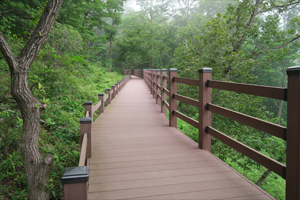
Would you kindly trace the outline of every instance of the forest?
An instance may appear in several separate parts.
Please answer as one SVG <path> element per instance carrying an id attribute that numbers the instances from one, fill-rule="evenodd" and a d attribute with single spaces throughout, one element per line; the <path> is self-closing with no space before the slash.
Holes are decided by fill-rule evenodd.
<path id="1" fill-rule="evenodd" d="M 0 110 L 0 199 L 33 199 L 34 194 L 28 173 L 25 169 L 27 156 L 23 153 L 28 124 L 26 110 L 22 106 L 22 102 L 14 91 L 15 76 L 22 73 L 16 70 L 16 62 L 26 70 L 22 71 L 27 82 L 26 87 L 30 92 L 34 103 L 31 108 L 36 110 L 34 117 L 39 126 L 35 129 L 38 160 L 43 160 L 52 154 L 53 163 L 47 167 L 48 176 L 43 181 L 44 196 L 51 199 L 63 199 L 63 190 L 61 179 L 65 167 L 76 166 L 79 159 L 79 139 L 80 128 L 79 120 L 84 111 L 83 102 L 88 101 L 97 102 L 97 94 L 102 93 L 123 78 L 125 69 L 164 69 L 177 68 L 179 77 L 198 79 L 198 69 L 205 67 L 213 68 L 212 79 L 224 81 L 281 87 L 287 87 L 286 68 L 300 64 L 299 52 L 300 44 L 300 18 L 299 13 L 300 1 L 295 0 L 132 0 L 1 0 L 0 5 Z M 264 120 L 286 126 L 287 120 L 287 104 L 283 101 L 214 89 L 212 90 L 212 103 Z M 277 199 L 285 199 L 285 180 L 269 170 L 217 140 L 212 138 L 212 153 Z M 282 163 L 286 162 L 286 143 L 275 137 L 218 115 L 213 115 L 213 126 L 229 136 Z M 179 119 L 177 128 L 194 140 L 198 141 L 198 130 Z M 198 87 L 178 84 L 178 93 L 198 100 Z M 198 121 L 198 108 L 179 102 L 178 110 Z M 51 22 L 45 17 L 50 8 L 55 8 L 55 15 Z M 43 20 L 47 25 L 45 29 L 41 29 Z M 34 49 L 34 54 L 27 51 Z"/>

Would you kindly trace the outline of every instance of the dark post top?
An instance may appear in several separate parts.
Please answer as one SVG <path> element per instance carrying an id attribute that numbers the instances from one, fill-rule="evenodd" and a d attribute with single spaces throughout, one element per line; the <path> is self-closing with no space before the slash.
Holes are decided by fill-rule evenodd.
<path id="1" fill-rule="evenodd" d="M 107 87 L 106 91 L 110 91 L 112 89 L 108 88 Z"/>
<path id="2" fill-rule="evenodd" d="M 162 69 L 162 71 L 167 71 L 167 69 Z"/>
<path id="3" fill-rule="evenodd" d="M 212 68 L 201 68 L 197 71 L 200 73 L 208 72 L 212 72 Z"/>
<path id="4" fill-rule="evenodd" d="M 104 94 L 103 93 L 99 93 L 98 96 L 104 96 Z"/>
<path id="5" fill-rule="evenodd" d="M 288 67 L 286 71 L 287 75 L 298 74 L 299 74 L 300 70 L 300 66 L 295 66 L 291 67 Z"/>
<path id="6" fill-rule="evenodd" d="M 80 124 L 91 124 L 92 122 L 92 118 L 88 117 L 85 117 L 80 119 Z"/>
<path id="7" fill-rule="evenodd" d="M 115 87 L 115 85 L 110 86 L 113 87 Z"/>
<path id="8" fill-rule="evenodd" d="M 89 170 L 87 166 L 82 166 L 80 167 L 70 167 L 66 168 L 66 169 L 62 177 L 62 182 L 63 184 L 74 183 L 79 183 L 88 182 L 89 176 Z"/>
<path id="9" fill-rule="evenodd" d="M 86 105 L 93 105 L 93 102 L 91 101 L 87 101 L 83 104 Z"/>
<path id="10" fill-rule="evenodd" d="M 170 68 L 170 72 L 177 72 L 177 69 L 175 68 Z"/>

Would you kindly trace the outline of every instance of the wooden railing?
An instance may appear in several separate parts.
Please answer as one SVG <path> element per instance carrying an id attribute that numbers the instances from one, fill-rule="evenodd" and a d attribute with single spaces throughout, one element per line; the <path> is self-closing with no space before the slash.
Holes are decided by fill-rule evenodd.
<path id="1" fill-rule="evenodd" d="M 143 78 L 143 70 L 141 69 L 132 69 L 130 74 L 129 71 L 130 73 L 130 69 L 125 69 L 124 72 L 125 75 L 129 75 L 129 74 L 137 76 L 141 78 Z"/>
<path id="2" fill-rule="evenodd" d="M 199 79 L 190 79 L 177 77 L 177 69 L 170 69 L 169 76 L 167 76 L 167 70 L 143 70 L 143 76 L 150 92 L 156 100 L 157 104 L 161 103 L 161 112 L 166 113 L 167 108 L 169 111 L 169 126 L 173 127 L 177 127 L 177 117 L 189 124 L 199 129 L 199 148 L 209 151 L 211 151 L 211 135 L 226 144 L 286 179 L 286 199 L 300 199 L 300 194 L 299 190 L 300 186 L 300 145 L 299 141 L 300 131 L 300 66 L 295 67 L 291 67 L 287 69 L 288 79 L 288 89 L 282 88 L 264 86 L 218 81 L 212 80 L 212 68 L 206 68 L 199 69 Z M 287 127 L 285 127 L 272 123 L 244 114 L 215 105 L 211 103 L 211 88 L 226 90 L 287 101 Z M 249 147 L 244 144 L 233 139 L 221 132 L 211 127 L 211 113 L 215 113 L 265 132 L 273 135 L 286 141 L 287 147 L 286 151 L 287 157 L 285 165 Z M 199 100 L 193 99 L 177 94 L 177 83 L 180 83 L 199 87 Z M 177 109 L 177 100 L 199 108 L 199 117 L 198 121 L 191 118 L 181 113 Z M 169 91 L 167 87 L 166 81 L 169 81 Z M 166 95 L 169 95 L 169 104 L 167 101 Z"/>
<path id="3" fill-rule="evenodd" d="M 85 112 L 84 115 L 85 117 L 80 119 L 80 136 L 81 140 L 80 142 L 81 146 L 80 157 L 78 167 L 70 167 L 66 168 L 64 175 L 63 173 L 62 181 L 64 188 L 64 200 L 86 200 L 88 191 L 89 167 L 89 161 L 92 156 L 91 150 L 92 132 L 91 132 L 93 121 L 93 113 L 97 111 L 99 112 L 99 117 L 104 111 L 105 101 L 106 103 L 106 108 L 116 96 L 128 81 L 131 77 L 127 76 L 125 78 L 111 87 L 111 89 L 106 89 L 106 96 L 102 93 L 98 94 L 98 102 L 94 107 L 92 101 L 88 101 L 84 103 Z"/>

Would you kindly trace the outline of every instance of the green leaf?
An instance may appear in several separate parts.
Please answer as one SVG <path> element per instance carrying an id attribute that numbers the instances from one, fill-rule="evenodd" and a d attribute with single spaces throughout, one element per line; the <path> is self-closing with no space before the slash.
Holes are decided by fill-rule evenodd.
<path id="1" fill-rule="evenodd" d="M 42 86 L 39 82 L 38 84 L 38 89 L 41 89 L 42 87 Z"/>
<path id="2" fill-rule="evenodd" d="M 39 30 L 39 34 L 42 38 L 42 35 L 40 31 Z"/>

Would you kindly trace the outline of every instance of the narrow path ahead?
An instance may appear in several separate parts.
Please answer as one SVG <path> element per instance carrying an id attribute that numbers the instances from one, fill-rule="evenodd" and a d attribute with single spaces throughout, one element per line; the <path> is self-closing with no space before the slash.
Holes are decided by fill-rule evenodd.
<path id="1" fill-rule="evenodd" d="M 133 78 L 127 84 L 93 125 L 92 132 L 92 157 L 90 161 L 89 199 L 203 199 L 239 199 L 248 200 L 273 199 L 269 195 L 232 169 L 210 153 L 199 149 L 196 143 L 179 131 L 178 129 L 169 127 L 167 118 L 160 112 L 160 108 L 152 97 L 143 80 L 138 78 Z"/>

